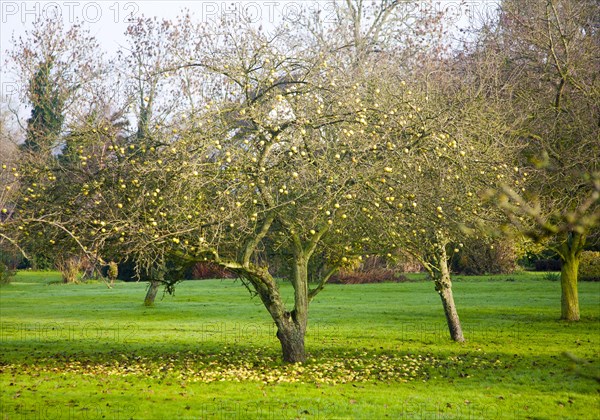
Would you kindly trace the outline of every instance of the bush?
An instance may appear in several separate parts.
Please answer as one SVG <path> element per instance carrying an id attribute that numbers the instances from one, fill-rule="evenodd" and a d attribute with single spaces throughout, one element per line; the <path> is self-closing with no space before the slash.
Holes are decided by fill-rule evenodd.
<path id="1" fill-rule="evenodd" d="M 494 274 L 512 274 L 517 268 L 517 255 L 514 244 L 509 240 L 496 241 L 490 244 L 488 240 L 477 239 L 473 238 L 465 241 L 464 245 L 459 254 L 452 259 L 451 264 L 452 271 L 463 274 L 471 275 Z"/>
<path id="2" fill-rule="evenodd" d="M 582 281 L 600 281 L 600 252 L 588 251 L 583 251 L 581 254 L 580 261 L 578 279 Z"/>
<path id="3" fill-rule="evenodd" d="M 22 259 L 21 255 L 14 252 L 14 250 L 5 248 L 0 243 L 0 284 L 9 284 L 16 273 L 16 269 L 18 265 Z"/>
<path id="4" fill-rule="evenodd" d="M 363 284 L 374 283 L 397 282 L 405 282 L 410 280 L 401 273 L 408 272 L 401 268 L 409 268 L 410 272 L 415 271 L 421 271 L 422 268 L 418 262 L 407 255 L 403 253 L 399 253 L 393 262 L 383 257 L 373 256 L 367 258 L 361 262 L 341 270 L 336 274 L 330 278 L 329 283 L 336 284 Z"/>
<path id="5" fill-rule="evenodd" d="M 235 274 L 219 265 L 212 262 L 200 262 L 195 264 L 192 268 L 191 279 L 197 280 L 198 279 L 223 279 L 234 278 L 237 276 Z"/>
<path id="6" fill-rule="evenodd" d="M 417 260 L 413 257 L 408 256 L 404 255 L 395 265 L 395 269 L 396 267 L 400 272 L 407 273 L 418 273 L 424 271 L 422 264 Z"/>
<path id="7" fill-rule="evenodd" d="M 119 271 L 118 268 L 118 264 L 115 262 L 111 261 L 108 265 L 107 275 L 110 280 L 111 284 L 114 284 L 118 276 Z"/>
<path id="8" fill-rule="evenodd" d="M 0 262 L 0 284 L 9 284 L 16 273 L 16 270 L 11 269 L 8 265 L 1 261 Z"/>
<path id="9" fill-rule="evenodd" d="M 561 277 L 560 273 L 553 272 L 549 272 L 544 275 L 543 279 L 547 281 L 560 281 Z"/>
<path id="10" fill-rule="evenodd" d="M 396 282 L 406 282 L 410 280 L 407 277 L 401 274 L 398 275 L 395 270 L 379 268 L 363 271 L 357 271 L 347 272 L 343 271 L 331 277 L 328 283 L 337 284 L 362 284 L 373 283 Z"/>
<path id="11" fill-rule="evenodd" d="M 561 267 L 562 265 L 560 259 L 555 259 L 550 258 L 546 259 L 540 259 L 536 261 L 535 262 L 535 271 L 561 271 Z"/>
<path id="12" fill-rule="evenodd" d="M 61 272 L 62 278 L 64 283 L 77 283 L 80 270 L 80 262 L 78 258 L 74 257 L 69 257 L 57 260 L 56 264 L 56 268 Z"/>
<path id="13" fill-rule="evenodd" d="M 118 274 L 117 279 L 128 282 L 138 280 L 136 277 L 135 264 L 132 260 L 128 260 L 123 262 L 123 261 L 118 263 Z M 108 276 L 108 268 L 106 267 L 105 275 Z"/>
<path id="14" fill-rule="evenodd" d="M 389 269 L 393 270 L 397 273 L 416 273 L 424 271 L 422 264 L 414 257 L 408 253 L 401 250 L 394 251 L 393 257 L 389 258 L 378 256 L 371 256 L 362 261 L 357 267 L 361 272 L 370 271 L 376 269 Z"/>
<path id="15" fill-rule="evenodd" d="M 46 256 L 41 254 L 34 254 L 28 261 L 28 268 L 33 268 L 31 269 L 45 271 L 52 270 L 55 268 L 55 264 L 52 258 Z"/>

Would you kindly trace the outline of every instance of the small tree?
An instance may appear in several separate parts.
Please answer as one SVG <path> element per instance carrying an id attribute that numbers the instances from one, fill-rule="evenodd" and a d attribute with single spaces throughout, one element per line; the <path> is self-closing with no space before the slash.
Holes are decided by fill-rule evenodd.
<path id="1" fill-rule="evenodd" d="M 370 180 L 368 198 L 361 210 L 364 226 L 377 229 L 365 237 L 366 247 L 378 252 L 398 248 L 410 253 L 421 262 L 432 279 L 442 301 L 451 337 L 454 341 L 465 341 L 454 300 L 449 263 L 450 258 L 463 247 L 463 242 L 472 235 L 482 237 L 487 235 L 484 227 L 498 226 L 506 219 L 503 214 L 483 202 L 482 195 L 491 186 L 514 179 L 519 172 L 505 163 L 513 151 L 498 143 L 495 134 L 500 120 L 499 115 L 488 110 L 488 99 L 476 86 L 463 89 L 460 83 L 452 83 L 453 69 L 446 63 L 441 67 L 426 66 L 413 75 L 413 80 L 407 83 L 380 59 L 379 66 L 386 68 L 387 83 L 377 86 L 380 96 L 373 106 L 386 102 L 388 110 L 377 115 L 377 119 L 370 124 L 373 128 L 370 137 L 373 167 L 377 168 L 375 177 Z M 489 129 L 474 134 L 473 129 L 483 126 Z"/>
<path id="2" fill-rule="evenodd" d="M 112 261 L 108 263 L 108 267 L 107 274 L 110 281 L 110 285 L 113 286 L 117 278 L 119 273 L 118 269 L 118 265 L 116 262 Z"/>
<path id="3" fill-rule="evenodd" d="M 63 256 L 59 257 L 55 263 L 56 269 L 61 272 L 62 278 L 64 283 L 79 283 L 80 267 L 80 263 L 79 259 L 75 256 Z"/>

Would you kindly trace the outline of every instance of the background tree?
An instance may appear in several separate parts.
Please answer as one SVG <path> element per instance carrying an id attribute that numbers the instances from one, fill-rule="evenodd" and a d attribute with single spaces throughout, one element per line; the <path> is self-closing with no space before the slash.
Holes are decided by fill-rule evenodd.
<path id="1" fill-rule="evenodd" d="M 27 133 L 25 142 L 23 145 L 23 149 L 39 152 L 44 148 L 51 151 L 52 146 L 56 144 L 61 133 L 64 117 L 63 113 L 64 100 L 51 80 L 51 72 L 54 65 L 54 57 L 48 57 L 46 62 L 39 63 L 39 67 L 32 79 L 29 88 L 29 95 L 33 108 L 31 113 L 31 117 L 27 120 Z"/>
<path id="2" fill-rule="evenodd" d="M 59 146 L 60 136 L 64 126 L 67 109 L 71 118 L 77 119 L 94 105 L 93 93 L 94 81 L 98 78 L 98 74 L 105 71 L 102 67 L 102 55 L 96 40 L 81 25 L 74 25 L 66 30 L 61 19 L 38 19 L 33 24 L 33 28 L 25 33 L 25 37 L 13 38 L 12 43 L 13 47 L 6 53 L 6 63 L 16 76 L 18 81 L 28 89 L 23 92 L 23 101 L 32 106 L 31 116 L 27 121 L 24 148 L 34 152 L 51 153 L 54 148 Z M 19 115 L 15 110 L 15 119 Z"/>
<path id="3" fill-rule="evenodd" d="M 503 1 L 497 22 L 486 28 L 477 54 L 479 62 L 472 63 L 473 67 L 486 66 L 493 69 L 499 78 L 488 85 L 502 101 L 501 105 L 506 114 L 506 124 L 513 129 L 505 135 L 523 150 L 518 164 L 529 175 L 525 190 L 506 184 L 495 198 L 518 229 L 537 239 L 549 238 L 562 263 L 561 280 L 561 319 L 573 321 L 579 320 L 577 277 L 580 255 L 588 238 L 597 228 L 600 215 L 600 183 L 599 179 L 600 145 L 600 83 L 597 75 L 600 64 L 600 45 L 597 1 L 549 0 L 530 0 L 525 2 Z"/>
<path id="4" fill-rule="evenodd" d="M 415 15 L 398 1 L 368 2 L 348 0 L 334 4 L 338 19 L 331 25 L 319 25 L 319 19 L 303 21 L 302 25 L 310 30 L 309 42 L 336 61 L 335 67 L 359 74 L 363 105 L 369 108 L 368 132 L 361 130 L 363 144 L 370 150 L 369 159 L 374 161 L 367 182 L 368 188 L 365 196 L 361 198 L 363 214 L 356 215 L 353 220 L 357 228 L 366 228 L 359 240 L 348 238 L 348 248 L 358 256 L 370 252 L 388 254 L 399 247 L 417 257 L 436 282 L 436 290 L 440 293 L 452 338 L 458 341 L 464 340 L 452 293 L 446 248 L 453 239 L 464 235 L 450 235 L 446 228 L 458 230 L 456 222 L 451 227 L 448 221 L 440 222 L 434 204 L 448 195 L 455 196 L 454 186 L 444 182 L 449 173 L 466 172 L 455 164 L 456 158 L 440 159 L 442 149 L 447 150 L 446 139 L 449 128 L 444 131 L 444 124 L 458 120 L 457 112 L 451 107 L 450 95 L 433 98 L 431 90 L 440 79 L 433 81 L 428 78 L 433 67 L 426 64 L 438 62 L 448 48 L 443 39 L 444 29 L 443 13 Z M 418 194 L 419 210 L 412 208 Z M 409 217 L 400 222 L 403 212 L 408 212 Z M 437 110 L 432 106 L 437 101 L 442 101 Z M 417 231 L 420 235 L 418 240 L 412 237 Z M 476 201 L 479 196 L 472 196 L 471 201 Z"/>
<path id="5" fill-rule="evenodd" d="M 19 160 L 23 165 L 38 168 L 33 172 L 14 171 L 13 175 L 21 180 L 19 184 L 23 189 L 15 197 L 19 199 L 12 203 L 13 212 L 19 212 L 32 199 L 36 198 L 45 187 L 45 181 L 39 178 L 42 172 L 51 179 L 58 175 L 49 170 L 58 152 L 65 147 L 65 134 L 95 108 L 99 96 L 97 82 L 106 70 L 103 66 L 102 55 L 97 43 L 87 30 L 76 24 L 66 30 L 60 19 L 38 19 L 23 37 L 13 38 L 13 47 L 6 53 L 6 63 L 16 76 L 21 84 L 28 87 L 23 93 L 22 102 L 31 106 L 31 116 L 24 125 L 20 119 L 21 111 L 11 108 L 13 125 L 20 127 L 25 141 L 20 147 Z M 26 221 L 19 216 L 20 222 L 13 236 L 28 253 L 36 264 L 43 261 L 45 266 L 52 266 L 53 262 L 48 256 L 46 241 L 32 240 L 31 232 L 26 228 Z M 39 230 L 37 234 L 43 238 L 44 232 Z M 61 182 L 65 178 L 59 175 Z"/>
<path id="6" fill-rule="evenodd" d="M 189 98 L 189 95 L 181 95 L 167 70 L 178 65 L 178 58 L 182 51 L 181 47 L 188 43 L 193 44 L 192 25 L 189 15 L 179 19 L 177 26 L 171 21 L 140 17 L 128 26 L 126 33 L 128 47 L 124 50 L 119 51 L 118 61 L 123 72 L 124 84 L 128 96 L 127 102 L 133 114 L 136 129 L 134 133 L 129 133 L 129 140 L 125 142 L 145 150 L 160 147 L 164 143 L 165 130 L 172 122 L 171 118 L 176 110 L 183 110 L 176 105 L 183 99 Z M 160 284 L 169 283 L 162 274 L 150 279 L 144 305 L 153 306 Z M 155 269 L 151 272 L 158 273 L 163 271 Z M 162 269 L 166 268 L 163 263 Z"/>
<path id="7" fill-rule="evenodd" d="M 307 41 L 331 55 L 338 55 L 341 66 L 359 67 L 379 57 L 388 58 L 391 54 L 395 56 L 397 71 L 409 72 L 427 57 L 443 52 L 446 47 L 444 14 L 438 9 L 433 1 L 424 1 L 416 8 L 404 2 L 396 0 L 369 1 L 365 0 L 343 0 L 330 3 L 335 18 L 325 21 L 321 10 L 317 8 L 314 13 L 306 13 L 297 20 L 294 30 L 300 37 L 309 34 Z"/>
<path id="8" fill-rule="evenodd" d="M 453 73 L 447 42 L 442 38 L 445 33 L 444 15 L 440 13 L 411 14 L 404 3 L 392 1 L 379 2 L 347 1 L 336 3 L 337 21 L 328 27 L 306 22 L 317 46 L 330 56 L 337 58 L 336 67 L 361 72 L 362 98 L 370 114 L 368 134 L 363 136 L 363 143 L 370 146 L 372 167 L 368 191 L 362 202 L 362 212 L 353 219 L 355 223 L 376 231 L 366 232 L 352 248 L 356 253 L 380 252 L 387 253 L 399 247 L 417 257 L 430 274 L 442 299 L 452 338 L 458 341 L 464 340 L 452 293 L 448 261 L 467 236 L 464 232 L 483 222 L 496 224 L 503 219 L 501 214 L 485 208 L 481 203 L 480 191 L 502 177 L 510 175 L 506 161 L 510 152 L 492 136 L 501 124 L 496 114 L 490 114 L 483 91 L 469 88 L 460 82 L 461 75 Z M 484 125 L 491 133 L 475 136 L 470 129 Z M 475 119 L 477 113 L 490 116 Z M 486 236 L 483 230 L 478 228 L 479 235 Z"/>
<path id="9" fill-rule="evenodd" d="M 18 190 L 18 178 L 15 178 L 16 166 L 18 133 L 12 125 L 9 111 L 4 108 L 0 108 L 0 269 L 3 273 L 2 277 L 6 282 L 10 278 L 10 274 L 25 253 L 16 241 L 16 236 L 11 228 L 15 223 L 14 213 L 15 211 L 14 204 Z"/>

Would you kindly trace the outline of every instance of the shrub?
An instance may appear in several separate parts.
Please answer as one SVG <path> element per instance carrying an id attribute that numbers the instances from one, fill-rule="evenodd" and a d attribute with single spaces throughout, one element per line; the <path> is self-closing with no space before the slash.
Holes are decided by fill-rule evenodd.
<path id="1" fill-rule="evenodd" d="M 192 268 L 191 279 L 219 279 L 236 278 L 235 274 L 219 265 L 212 262 L 200 262 L 195 264 Z"/>
<path id="2" fill-rule="evenodd" d="M 331 277 L 328 283 L 337 284 L 362 284 L 373 283 L 396 282 L 405 282 L 410 280 L 407 277 L 401 274 L 398 275 L 395 270 L 379 268 L 363 271 L 348 271 L 350 272 L 343 271 Z"/>
<path id="3" fill-rule="evenodd" d="M 393 258 L 387 258 L 379 256 L 372 256 L 368 257 L 357 265 L 357 269 L 360 271 L 367 271 L 384 268 L 385 269 L 391 269 L 398 273 L 415 273 L 423 271 L 423 266 L 417 259 L 408 253 L 401 250 L 394 251 Z"/>
<path id="4" fill-rule="evenodd" d="M 83 273 L 81 278 L 86 281 L 92 280 L 98 280 L 102 275 L 102 271 L 99 267 L 97 262 L 93 260 L 86 256 L 78 257 L 79 265 L 79 271 Z"/>
<path id="5" fill-rule="evenodd" d="M 118 279 L 120 280 L 129 282 L 138 280 L 136 277 L 135 266 L 135 262 L 131 260 L 123 261 L 118 263 Z M 104 275 L 108 275 L 107 273 Z"/>
<path id="6" fill-rule="evenodd" d="M 0 284 L 9 284 L 16 273 L 16 269 L 23 260 L 23 256 L 12 248 L 13 247 L 8 247 L 0 241 Z"/>
<path id="7" fill-rule="evenodd" d="M 543 277 L 544 280 L 549 281 L 559 281 L 561 277 L 560 273 L 552 272 L 547 272 Z"/>
<path id="8" fill-rule="evenodd" d="M 51 258 L 41 254 L 34 254 L 28 262 L 29 267 L 35 270 L 40 270 L 44 271 L 49 270 L 53 270 L 55 267 L 55 265 Z"/>
<path id="9" fill-rule="evenodd" d="M 337 284 L 361 284 L 374 283 L 397 282 L 405 282 L 410 280 L 400 273 L 409 272 L 401 269 L 409 267 L 415 271 L 421 271 L 422 267 L 409 256 L 403 253 L 398 253 L 392 263 L 384 257 L 372 256 L 367 258 L 361 262 L 356 261 L 355 265 L 349 266 L 341 270 L 330 279 L 328 283 Z"/>
<path id="10" fill-rule="evenodd" d="M 11 269 L 8 265 L 1 261 L 0 262 L 0 284 L 9 284 L 16 273 L 16 270 Z"/>
<path id="11" fill-rule="evenodd" d="M 561 269 L 561 261 L 558 259 L 547 258 L 549 259 L 540 259 L 536 261 L 535 262 L 535 271 L 560 271 Z"/>
<path id="12" fill-rule="evenodd" d="M 416 273 L 424 271 L 422 264 L 414 257 L 407 253 L 403 252 L 399 252 L 396 258 L 393 268 L 402 273 Z"/>
<path id="13" fill-rule="evenodd" d="M 23 264 L 24 258 L 22 254 L 11 247 L 4 246 L 4 244 L 0 243 L 0 263 L 3 263 L 8 269 L 13 271 L 19 268 Z"/>
<path id="14" fill-rule="evenodd" d="M 118 276 L 119 271 L 118 268 L 118 264 L 115 262 L 111 261 L 108 265 L 107 275 L 110 280 L 111 284 L 115 284 L 114 283 Z"/>
<path id="15" fill-rule="evenodd" d="M 578 279 L 582 281 L 600 281 L 600 252 L 588 251 L 583 251 L 581 254 L 580 261 Z"/>
<path id="16" fill-rule="evenodd" d="M 59 258 L 56 263 L 56 268 L 61 272 L 62 278 L 64 283 L 77 283 L 80 270 L 80 262 L 78 258 L 75 257 Z"/>
<path id="17" fill-rule="evenodd" d="M 458 256 L 453 258 L 451 265 L 452 270 L 459 273 L 471 275 L 494 274 L 509 274 L 514 272 L 517 268 L 516 260 L 517 256 L 514 243 L 509 240 L 496 241 L 490 244 L 488 240 L 472 238 L 466 241 Z"/>

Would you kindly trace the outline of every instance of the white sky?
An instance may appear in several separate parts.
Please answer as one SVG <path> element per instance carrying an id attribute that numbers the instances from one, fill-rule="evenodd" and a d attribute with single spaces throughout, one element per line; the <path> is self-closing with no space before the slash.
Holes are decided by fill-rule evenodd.
<path id="1" fill-rule="evenodd" d="M 190 9 L 199 20 L 213 19 L 223 14 L 249 17 L 254 21 L 264 23 L 276 21 L 284 16 L 292 19 L 299 7 L 312 3 L 322 8 L 332 11 L 331 0 L 310 1 L 274 0 L 228 0 L 173 1 L 159 0 L 124 1 L 14 1 L 0 0 L 0 40 L 2 51 L 9 47 L 11 33 L 21 34 L 38 17 L 54 17 L 58 12 L 66 23 L 85 22 L 92 32 L 102 43 L 107 50 L 112 50 L 120 41 L 131 17 L 147 16 L 156 16 L 160 18 L 174 18 L 184 9 Z"/>
<path id="2" fill-rule="evenodd" d="M 214 19 L 224 14 L 249 17 L 254 21 L 266 25 L 286 17 L 293 19 L 299 7 L 313 4 L 329 12 L 333 11 L 331 0 L 317 1 L 267 0 L 242 1 L 238 0 L 167 1 L 163 0 L 127 1 L 70 1 L 36 1 L 0 0 L 0 56 L 4 57 L 6 50 L 12 48 L 11 35 L 23 35 L 26 29 L 31 27 L 33 22 L 39 17 L 54 18 L 58 13 L 67 24 L 83 21 L 109 54 L 117 50 L 123 41 L 129 18 L 143 16 L 155 16 L 170 19 L 174 18 L 184 9 L 189 9 L 197 19 L 206 20 Z M 15 91 L 18 87 L 12 76 L 8 72 L 3 57 L 0 61 L 0 105 L 6 105 L 12 98 L 12 106 L 16 98 Z"/>
<path id="3" fill-rule="evenodd" d="M 266 26 L 284 19 L 294 19 L 300 7 L 318 8 L 324 20 L 333 19 L 333 0 L 227 0 L 174 1 L 158 0 L 128 1 L 86 1 L 68 0 L 62 1 L 0 0 L 0 89 L 0 107 L 10 102 L 14 105 L 16 97 L 14 90 L 18 88 L 13 78 L 7 71 L 4 64 L 5 51 L 12 47 L 11 38 L 13 34 L 17 36 L 22 35 L 38 17 L 55 17 L 58 13 L 66 23 L 84 22 L 108 53 L 116 51 L 123 40 L 128 21 L 132 17 L 147 16 L 156 16 L 160 18 L 174 18 L 184 9 L 190 9 L 198 20 L 211 20 L 223 14 L 247 17 Z M 499 0 L 434 0 L 433 6 L 436 10 L 443 11 L 458 25 L 466 24 L 475 15 L 491 11 Z M 421 7 L 432 7 L 427 0 L 406 0 L 403 7 L 418 14 Z"/>

